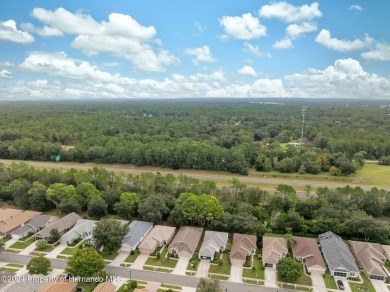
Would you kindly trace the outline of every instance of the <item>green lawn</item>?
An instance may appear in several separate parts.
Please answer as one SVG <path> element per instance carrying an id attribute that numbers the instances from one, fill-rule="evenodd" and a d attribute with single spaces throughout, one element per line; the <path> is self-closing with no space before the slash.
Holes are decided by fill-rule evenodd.
<path id="1" fill-rule="evenodd" d="M 326 271 L 325 274 L 324 281 L 327 288 L 332 289 L 338 289 L 335 281 L 333 277 L 331 276 L 329 271 Z"/>
<path id="2" fill-rule="evenodd" d="M 37 246 L 34 250 L 35 251 L 43 252 L 47 253 L 53 250 L 55 248 L 51 245 L 47 245 L 45 248 L 41 249 L 40 250 Z"/>
<path id="3" fill-rule="evenodd" d="M 1 271 L 15 273 L 18 271 L 20 270 L 16 268 L 17 269 L 13 268 L 1 267 L 0 270 Z"/>
<path id="4" fill-rule="evenodd" d="M 107 250 L 103 250 L 101 253 L 101 254 L 105 260 L 113 260 L 118 256 L 118 252 L 116 251 L 112 252 L 112 254 L 108 254 L 108 251 Z"/>
<path id="5" fill-rule="evenodd" d="M 70 248 L 68 247 L 64 249 L 60 254 L 67 255 L 72 255 L 79 249 L 77 248 Z"/>
<path id="6" fill-rule="evenodd" d="M 33 236 L 31 236 L 31 237 L 24 241 L 20 241 L 20 240 L 11 245 L 10 248 L 20 249 L 24 249 L 30 245 L 35 241 L 35 237 Z"/>
<path id="7" fill-rule="evenodd" d="M 361 270 L 360 275 L 363 281 L 363 284 L 349 282 L 351 289 L 354 292 L 359 292 L 363 291 L 370 292 L 376 292 L 371 282 Z"/>
<path id="8" fill-rule="evenodd" d="M 165 256 L 167 252 L 167 247 L 163 247 L 165 248 L 162 250 L 160 259 L 158 259 L 155 257 L 149 257 L 146 262 L 145 264 L 147 265 L 158 266 L 164 267 L 173 268 L 176 266 L 178 260 L 173 258 L 167 259 Z"/>
<path id="9" fill-rule="evenodd" d="M 217 275 L 210 275 L 210 278 L 220 280 L 228 280 L 229 278 L 229 276 Z"/>
<path id="10" fill-rule="evenodd" d="M 8 263 L 10 264 L 6 264 L 6 267 L 11 267 L 22 268 L 25 266 L 21 264 Z"/>
<path id="11" fill-rule="evenodd" d="M 222 256 L 222 265 L 220 266 L 215 264 L 211 264 L 210 266 L 209 273 L 214 273 L 230 275 L 231 266 L 229 258 L 229 256 L 227 253 L 223 253 Z"/>
<path id="12" fill-rule="evenodd" d="M 4 244 L 9 240 L 12 238 L 10 236 L 6 236 L 8 237 L 5 237 L 0 240 L 0 244 Z"/>
<path id="13" fill-rule="evenodd" d="M 6 249 L 5 252 L 12 253 L 19 253 L 19 250 L 10 249 Z"/>
<path id="14" fill-rule="evenodd" d="M 135 250 L 133 255 L 131 254 L 126 258 L 125 262 L 134 263 L 134 262 L 140 253 L 138 249 Z"/>
<path id="15" fill-rule="evenodd" d="M 251 268 L 244 268 L 243 271 L 243 277 L 249 278 L 260 279 L 264 279 L 264 268 L 262 264 L 257 258 L 255 255 L 254 260 L 253 267 L 256 269 L 254 270 Z"/>
<path id="16" fill-rule="evenodd" d="M 143 268 L 144 270 L 157 271 L 159 272 L 170 273 L 172 269 L 164 267 L 161 267 L 157 268 L 148 266 L 144 266 Z"/>
<path id="17" fill-rule="evenodd" d="M 386 260 L 385 263 L 385 267 L 390 273 L 390 261 L 388 260 Z"/>
<path id="18" fill-rule="evenodd" d="M 301 285 L 312 286 L 312 282 L 311 278 L 302 272 L 302 275 L 294 282 L 288 282 L 284 280 L 282 280 L 278 272 L 277 276 L 277 280 L 280 282 L 292 283 L 294 284 Z"/>

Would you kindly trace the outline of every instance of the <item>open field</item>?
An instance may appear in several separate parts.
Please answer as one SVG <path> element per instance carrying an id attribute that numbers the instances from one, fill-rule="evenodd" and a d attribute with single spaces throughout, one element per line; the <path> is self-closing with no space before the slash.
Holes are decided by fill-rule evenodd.
<path id="1" fill-rule="evenodd" d="M 283 184 L 288 184 L 302 192 L 305 185 L 311 185 L 314 189 L 320 187 L 342 187 L 346 185 L 355 186 L 359 186 L 368 189 L 374 187 L 390 189 L 390 180 L 387 179 L 390 177 L 390 166 L 382 166 L 375 164 L 367 164 L 355 174 L 347 177 L 341 176 L 332 176 L 328 173 L 324 173 L 316 175 L 294 173 L 290 174 L 275 172 L 258 172 L 252 169 L 248 176 L 233 174 L 226 172 L 191 170 L 177 170 L 154 167 L 137 167 L 129 165 L 85 163 L 55 162 L 24 161 L 16 160 L 8 160 L 0 159 L 0 163 L 7 165 L 17 162 L 24 162 L 31 166 L 39 168 L 51 168 L 67 170 L 73 168 L 87 170 L 95 166 L 100 167 L 113 172 L 129 174 L 139 174 L 145 172 L 160 173 L 164 175 L 170 173 L 177 175 L 184 174 L 202 180 L 213 180 L 217 182 L 219 186 L 227 185 L 232 178 L 236 178 L 249 186 L 257 186 L 266 189 L 272 190 L 276 185 Z"/>

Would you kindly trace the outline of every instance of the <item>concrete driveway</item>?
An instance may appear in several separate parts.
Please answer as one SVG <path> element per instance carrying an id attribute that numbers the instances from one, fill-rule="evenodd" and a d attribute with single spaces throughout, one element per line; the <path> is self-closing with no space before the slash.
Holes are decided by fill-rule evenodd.
<path id="1" fill-rule="evenodd" d="M 46 257 L 51 258 L 56 258 L 57 256 L 58 255 L 66 248 L 68 247 L 65 245 L 59 244 L 61 245 L 59 245 L 46 255 Z"/>
<path id="2" fill-rule="evenodd" d="M 327 292 L 327 291 L 323 276 L 321 271 L 312 271 L 310 276 L 312 280 L 312 284 L 314 288 L 314 291 L 323 292 Z"/>
<path id="3" fill-rule="evenodd" d="M 242 281 L 243 266 L 243 262 L 241 261 L 235 261 L 233 260 L 232 259 L 230 276 L 228 281 L 236 282 L 241 283 Z"/>
<path id="4" fill-rule="evenodd" d="M 131 266 L 131 268 L 135 269 L 139 269 L 142 270 L 145 263 L 149 257 L 149 255 L 145 254 L 139 254 L 137 258 Z M 124 261 L 127 257 L 126 258 L 122 260 Z"/>
<path id="5" fill-rule="evenodd" d="M 385 291 L 383 292 L 388 291 L 386 284 L 383 281 L 371 279 L 371 281 L 376 291 L 382 291 L 380 292 Z"/>
<path id="6" fill-rule="evenodd" d="M 208 276 L 208 271 L 210 267 L 210 261 L 208 260 L 201 260 L 199 263 L 196 275 L 196 277 L 201 278 L 207 278 Z"/>
<path id="7" fill-rule="evenodd" d="M 276 282 L 277 278 L 277 274 L 276 269 L 266 267 L 265 270 L 265 281 L 264 285 L 268 287 L 278 287 L 277 283 Z"/>
<path id="8" fill-rule="evenodd" d="M 181 275 L 185 275 L 186 270 L 189 263 L 190 258 L 180 257 L 177 263 L 175 268 L 172 273 L 174 274 Z"/>

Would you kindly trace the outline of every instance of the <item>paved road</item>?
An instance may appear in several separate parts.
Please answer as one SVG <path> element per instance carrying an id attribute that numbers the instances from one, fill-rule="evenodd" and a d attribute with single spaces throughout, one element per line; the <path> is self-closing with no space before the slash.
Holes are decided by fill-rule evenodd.
<path id="1" fill-rule="evenodd" d="M 178 176 L 182 174 L 195 178 L 203 180 L 226 181 L 233 178 L 237 178 L 244 183 L 277 185 L 282 184 L 288 184 L 292 186 L 304 186 L 309 184 L 313 187 L 325 187 L 332 188 L 343 187 L 348 184 L 352 186 L 353 183 L 334 184 L 333 182 L 325 183 L 317 183 L 314 181 L 292 181 L 272 179 L 264 179 L 239 175 L 223 172 L 217 174 L 198 170 L 184 170 L 163 169 L 155 167 L 141 167 L 135 168 L 129 165 L 111 164 L 82 163 L 68 162 L 50 162 L 32 161 L 10 160 L 0 159 L 0 163 L 7 165 L 19 162 L 24 162 L 33 167 L 39 167 L 59 169 L 69 169 L 74 168 L 76 169 L 87 170 L 93 167 L 100 167 L 113 172 L 133 174 L 138 174 L 148 172 L 156 173 L 158 172 L 164 175 L 171 174 Z M 360 186 L 366 190 L 370 190 L 373 186 Z M 390 190 L 389 188 L 385 190 Z"/>
<path id="2" fill-rule="evenodd" d="M 122 267 L 106 266 L 105 271 L 109 274 L 115 276 L 120 276 L 124 278 L 129 278 L 142 280 L 183 286 L 194 287 L 198 286 L 199 278 L 194 277 L 170 274 L 151 271 L 143 270 L 136 270 Z M 238 291 L 243 292 L 288 292 L 293 290 L 277 288 L 271 288 L 246 284 L 221 281 L 221 284 L 224 288 L 224 292 L 234 292 Z M 27 264 L 33 256 L 7 253 L 0 253 L 0 262 L 8 262 L 22 264 Z M 67 265 L 66 260 L 54 259 L 50 259 L 53 268 L 58 269 L 65 269 Z"/>

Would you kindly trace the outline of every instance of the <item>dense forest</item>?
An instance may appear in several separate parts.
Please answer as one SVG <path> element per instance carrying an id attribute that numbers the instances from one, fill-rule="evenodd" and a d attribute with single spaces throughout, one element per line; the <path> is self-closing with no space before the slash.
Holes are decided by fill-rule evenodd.
<path id="1" fill-rule="evenodd" d="M 256 102 L 246 100 L 234 101 L 204 100 L 200 102 L 179 100 L 171 101 L 117 101 L 50 102 L 0 103 L 0 158 L 53 161 L 58 154 L 65 161 L 132 164 L 139 166 L 156 166 L 180 169 L 222 170 L 236 173 L 247 174 L 250 167 L 262 171 L 277 170 L 283 172 L 317 173 L 329 171 L 334 175 L 347 175 L 355 172 L 363 163 L 363 159 L 380 159 L 382 164 L 390 164 L 390 108 L 388 104 L 377 101 L 365 104 L 360 101 L 343 102 L 303 100 L 279 100 L 275 104 Z M 304 139 L 305 147 L 296 147 L 286 143 L 300 141 L 301 131 L 301 107 L 307 105 Z"/>
<path id="2" fill-rule="evenodd" d="M 61 213 L 79 212 L 93 218 L 100 218 L 110 214 L 125 219 L 138 218 L 156 223 L 166 221 L 173 226 L 196 225 L 211 230 L 257 234 L 259 239 L 265 233 L 291 233 L 295 235 L 312 236 L 331 230 L 347 238 L 390 244 L 390 226 L 383 223 L 378 217 L 390 217 L 390 192 L 374 188 L 366 191 L 358 187 L 352 188 L 348 186 L 336 189 L 318 188 L 315 195 L 309 185 L 306 189 L 307 197 L 304 201 L 297 198 L 295 189 L 287 185 L 279 185 L 273 195 L 259 188 L 249 187 L 236 179 L 232 179 L 229 186 L 218 188 L 214 181 L 201 181 L 183 175 L 179 176 L 144 173 L 137 175 L 120 175 L 95 167 L 87 171 L 72 169 L 66 171 L 32 168 L 23 162 L 6 167 L 0 164 L 0 200 L 17 207 L 45 211 L 55 209 Z"/>

